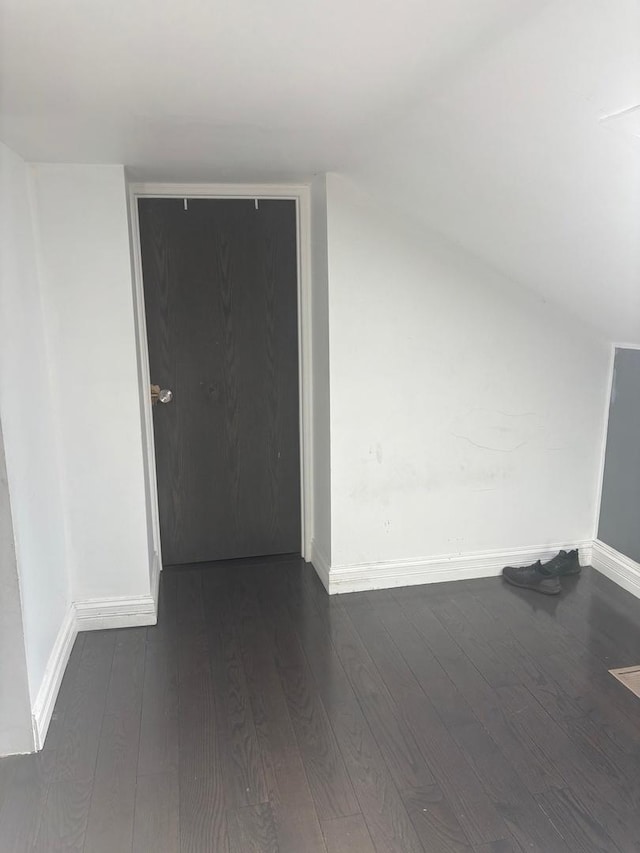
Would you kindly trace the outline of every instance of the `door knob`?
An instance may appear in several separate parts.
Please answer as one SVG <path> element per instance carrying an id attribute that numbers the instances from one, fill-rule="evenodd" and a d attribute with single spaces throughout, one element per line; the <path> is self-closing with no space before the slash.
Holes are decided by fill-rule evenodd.
<path id="1" fill-rule="evenodd" d="M 158 402 L 165 404 L 171 402 L 173 398 L 173 392 L 169 389 L 162 389 L 157 385 L 151 385 L 151 400 L 154 405 Z"/>

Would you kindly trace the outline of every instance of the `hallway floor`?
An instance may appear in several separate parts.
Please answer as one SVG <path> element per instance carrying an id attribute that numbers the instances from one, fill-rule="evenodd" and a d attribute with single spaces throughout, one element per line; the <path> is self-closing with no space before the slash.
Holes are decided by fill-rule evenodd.
<path id="1" fill-rule="evenodd" d="M 163 572 L 158 627 L 82 634 L 76 641 L 43 753 L 0 760 L 0 850 L 165 853 L 419 853 L 485 853 L 595 851 L 640 852 L 640 701 L 608 674 L 607 669 L 640 663 L 640 602 L 589 568 L 566 582 L 562 597 L 549 598 L 504 586 L 498 578 L 328 598 L 310 566 L 292 558 Z"/>

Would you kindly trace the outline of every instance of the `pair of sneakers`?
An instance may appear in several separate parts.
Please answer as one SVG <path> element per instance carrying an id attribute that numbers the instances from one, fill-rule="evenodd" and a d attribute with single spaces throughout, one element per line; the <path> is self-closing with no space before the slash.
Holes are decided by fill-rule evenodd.
<path id="1" fill-rule="evenodd" d="M 566 551 L 562 549 L 557 556 L 544 564 L 539 560 L 532 565 L 521 567 L 504 567 L 503 576 L 508 583 L 521 588 L 531 589 L 546 595 L 555 595 L 561 592 L 560 578 L 567 576 L 579 574 L 581 569 L 577 550 Z"/>

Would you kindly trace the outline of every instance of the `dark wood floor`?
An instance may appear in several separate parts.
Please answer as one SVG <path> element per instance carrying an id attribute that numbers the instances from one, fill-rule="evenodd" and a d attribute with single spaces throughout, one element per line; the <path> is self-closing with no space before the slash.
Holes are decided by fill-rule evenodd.
<path id="1" fill-rule="evenodd" d="M 558 851 L 640 851 L 640 702 L 606 672 L 608 668 L 640 663 L 640 602 L 589 569 L 566 583 L 562 597 L 548 598 L 510 588 L 493 579 L 327 598 L 310 566 L 294 559 L 163 573 L 159 626 L 80 635 L 74 648 L 43 753 L 0 761 L 0 850 L 168 853 L 372 853 Z"/>

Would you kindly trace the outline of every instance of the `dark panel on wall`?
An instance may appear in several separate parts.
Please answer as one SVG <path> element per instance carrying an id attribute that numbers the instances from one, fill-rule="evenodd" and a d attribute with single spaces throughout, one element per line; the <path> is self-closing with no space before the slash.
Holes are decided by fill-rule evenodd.
<path id="1" fill-rule="evenodd" d="M 628 349 L 616 349 L 610 408 L 598 538 L 610 546 L 634 560 L 640 563 L 640 350 Z"/>

